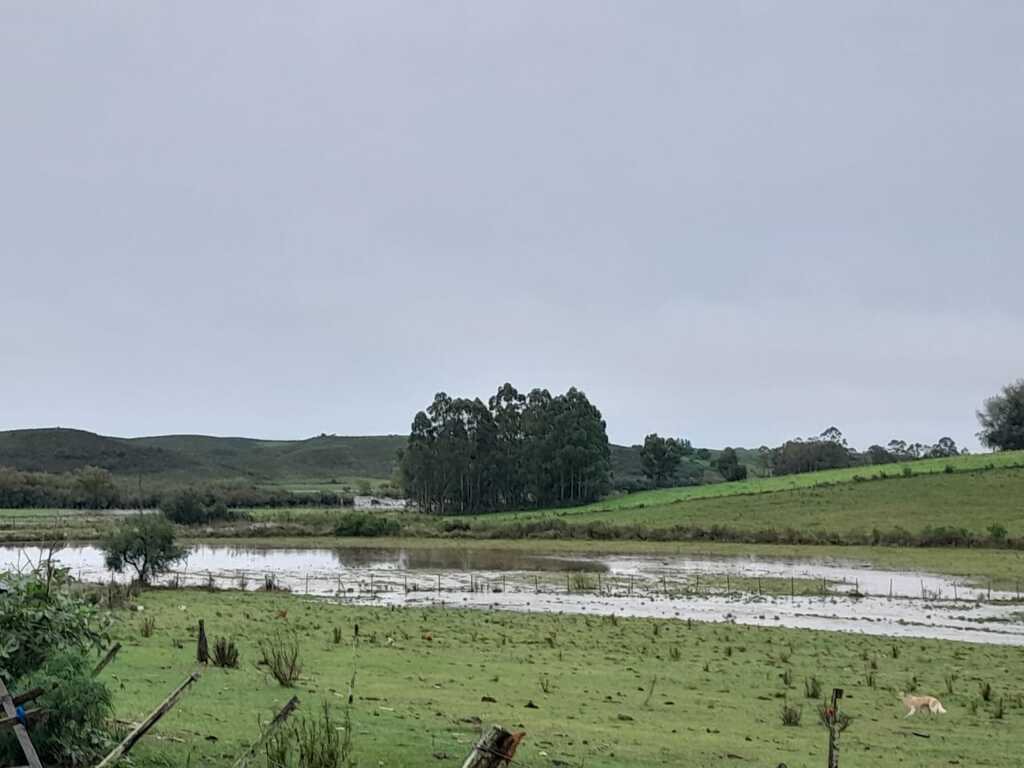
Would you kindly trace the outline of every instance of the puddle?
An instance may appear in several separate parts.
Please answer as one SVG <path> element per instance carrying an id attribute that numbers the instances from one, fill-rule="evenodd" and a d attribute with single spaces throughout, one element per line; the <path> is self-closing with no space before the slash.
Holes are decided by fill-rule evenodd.
<path id="1" fill-rule="evenodd" d="M 843 631 L 879 635 L 951 639 L 973 642 L 1024 645 L 1020 606 L 987 601 L 988 592 L 939 575 L 874 569 L 863 563 L 751 557 L 695 557 L 683 555 L 537 555 L 517 549 L 400 548 L 341 547 L 328 549 L 198 545 L 191 548 L 188 560 L 161 581 L 190 586 L 212 584 L 221 588 L 259 589 L 268 573 L 293 592 L 368 604 L 397 605 L 434 605 L 541 612 L 563 612 L 708 621 Z M 726 577 L 823 581 L 823 596 L 760 596 L 755 593 L 726 591 Z M 111 577 L 96 546 L 63 548 L 55 558 L 84 581 L 108 581 Z M 0 547 L 0 570 L 23 567 L 38 560 L 42 551 L 36 547 Z M 1005 602 L 1016 595 L 992 591 L 991 599 Z"/>

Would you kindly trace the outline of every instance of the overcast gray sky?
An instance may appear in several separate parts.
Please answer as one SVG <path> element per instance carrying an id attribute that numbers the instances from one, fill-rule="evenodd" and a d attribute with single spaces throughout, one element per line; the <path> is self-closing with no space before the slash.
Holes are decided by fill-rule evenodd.
<path id="1" fill-rule="evenodd" d="M 519 387 L 583 388 L 604 413 L 613 442 L 639 442 L 649 431 L 689 436 L 697 445 L 760 445 L 838 425 L 858 447 L 895 437 L 932 442 L 945 433 L 973 447 L 980 400 L 1024 372 L 1024 86 L 1024 4 L 1016 2 L 382 2 L 6 2 L 0 5 L 0 428 L 69 425 L 117 435 L 191 432 L 269 437 L 402 432 L 437 390 L 486 397 L 507 379 Z"/>

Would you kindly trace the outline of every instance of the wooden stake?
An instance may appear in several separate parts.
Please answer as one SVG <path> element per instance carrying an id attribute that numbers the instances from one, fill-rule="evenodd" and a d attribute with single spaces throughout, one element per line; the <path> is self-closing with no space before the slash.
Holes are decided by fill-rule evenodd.
<path id="1" fill-rule="evenodd" d="M 117 642 L 111 647 L 101 661 L 97 664 L 92 673 L 93 677 L 97 676 L 116 656 L 122 646 L 120 642 Z"/>
<path id="2" fill-rule="evenodd" d="M 130 751 L 133 747 L 167 712 L 171 710 L 188 687 L 199 679 L 198 671 L 193 673 L 168 696 L 164 701 L 111 752 L 98 764 L 95 768 L 108 768 L 113 765 L 122 757 Z"/>
<path id="3" fill-rule="evenodd" d="M 266 742 L 273 734 L 287 719 L 297 707 L 299 703 L 298 697 L 292 697 L 268 725 L 263 731 L 259 739 L 233 764 L 233 768 L 245 768 L 256 755 Z"/>
<path id="4" fill-rule="evenodd" d="M 198 623 L 197 652 L 196 650 L 197 662 L 207 664 L 209 659 L 208 644 L 205 628 L 205 622 L 201 618 Z"/>

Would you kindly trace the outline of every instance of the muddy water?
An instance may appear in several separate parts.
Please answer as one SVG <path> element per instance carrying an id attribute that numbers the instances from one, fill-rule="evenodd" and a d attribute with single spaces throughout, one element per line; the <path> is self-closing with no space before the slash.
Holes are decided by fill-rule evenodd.
<path id="1" fill-rule="evenodd" d="M 875 569 L 862 563 L 744 557 L 696 557 L 681 555 L 535 555 L 517 549 L 395 548 L 346 547 L 319 549 L 200 545 L 191 548 L 187 560 L 163 580 L 186 585 L 212 584 L 222 588 L 259 589 L 270 574 L 277 584 L 295 592 L 371 604 L 458 606 L 526 611 L 555 611 L 716 621 L 835 630 L 883 635 L 942 638 L 988 643 L 1024 645 L 1024 623 L 1019 616 L 1023 606 L 988 602 L 986 593 L 938 575 Z M 750 589 L 755 578 L 822 582 L 821 597 L 771 597 L 725 589 L 725 577 L 744 578 Z M 110 580 L 101 552 L 92 546 L 63 549 L 56 558 L 84 581 Z M 41 556 L 37 547 L 0 547 L 0 570 L 21 567 Z M 992 592 L 994 601 L 1009 600 L 1014 595 Z"/>

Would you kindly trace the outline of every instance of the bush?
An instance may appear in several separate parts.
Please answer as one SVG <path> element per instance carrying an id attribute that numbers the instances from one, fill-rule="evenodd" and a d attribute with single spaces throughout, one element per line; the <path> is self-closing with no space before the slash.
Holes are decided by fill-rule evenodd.
<path id="1" fill-rule="evenodd" d="M 816 677 L 812 676 L 804 681 L 805 694 L 806 698 L 818 700 L 821 696 L 821 686 L 820 682 Z"/>
<path id="2" fill-rule="evenodd" d="M 150 514 L 140 513 L 127 518 L 106 534 L 100 545 L 104 553 L 107 567 L 121 574 L 129 567 L 135 572 L 138 581 L 142 584 L 149 584 L 153 578 L 165 572 L 176 562 L 186 557 L 187 551 L 176 545 L 174 527 L 162 514 Z"/>
<path id="3" fill-rule="evenodd" d="M 33 723 L 32 738 L 44 762 L 49 765 L 83 766 L 93 764 L 107 745 L 106 722 L 110 715 L 110 694 L 104 684 L 92 678 L 89 654 L 106 646 L 108 622 L 88 601 L 67 592 L 67 569 L 52 569 L 45 565 L 33 574 L 0 574 L 8 590 L 0 594 L 0 675 L 13 691 L 23 691 L 42 686 L 48 690 L 39 700 L 39 707 L 48 711 L 47 720 Z M 24 758 L 10 728 L 0 731 L 0 765 L 22 764 Z"/>
<path id="4" fill-rule="evenodd" d="M 193 488 L 187 488 L 173 493 L 169 496 L 161 500 L 160 509 L 170 521 L 184 525 L 206 524 L 213 521 L 237 519 L 238 514 L 227 506 L 225 499 L 208 492 L 204 494 Z"/>
<path id="5" fill-rule="evenodd" d="M 1008 530 L 1002 524 L 993 524 L 987 528 L 990 537 L 995 544 L 1003 544 L 1007 541 L 1008 535 Z"/>
<path id="6" fill-rule="evenodd" d="M 288 723 L 268 740 L 265 750 L 268 768 L 342 768 L 353 765 L 352 732 L 350 714 L 347 708 L 341 723 L 336 722 L 329 706 L 324 704 L 319 716 L 302 717 L 296 722 Z"/>
<path id="7" fill-rule="evenodd" d="M 223 668 L 237 668 L 239 665 L 239 655 L 237 647 L 234 642 L 226 638 L 218 638 L 214 644 L 212 659 L 214 665 Z"/>
<path id="8" fill-rule="evenodd" d="M 26 690 L 36 687 L 46 688 L 46 692 L 36 702 L 48 715 L 32 724 L 31 735 L 33 743 L 45 765 L 82 766 L 92 765 L 106 752 L 110 741 L 106 724 L 112 713 L 112 696 L 106 686 L 91 675 L 92 661 L 82 651 L 66 650 L 48 659 L 40 669 L 15 683 L 18 690 Z M 18 765 L 25 761 L 12 729 L 0 730 L 0 765 Z"/>
<path id="9" fill-rule="evenodd" d="M 67 571 L 59 570 L 48 582 L 35 575 L 0 574 L 0 579 L 6 583 L 8 591 L 0 593 L 0 625 L 2 632 L 0 639 L 0 676 L 7 681 L 15 680 L 40 668 L 47 658 L 64 649 L 77 649 L 83 652 L 100 650 L 108 644 L 109 621 L 88 603 L 67 593 L 64 588 Z"/>
<path id="10" fill-rule="evenodd" d="M 802 717 L 802 708 L 784 703 L 782 707 L 780 715 L 783 726 L 795 727 L 800 725 Z"/>
<path id="11" fill-rule="evenodd" d="M 302 671 L 299 642 L 295 634 L 278 631 L 270 638 L 261 642 L 262 661 L 267 667 L 279 684 L 285 687 L 292 687 L 299 678 Z"/>
<path id="12" fill-rule="evenodd" d="M 353 512 L 341 515 L 335 530 L 335 535 L 351 537 L 370 537 L 399 535 L 402 527 L 398 521 L 384 516 L 361 512 Z"/>

